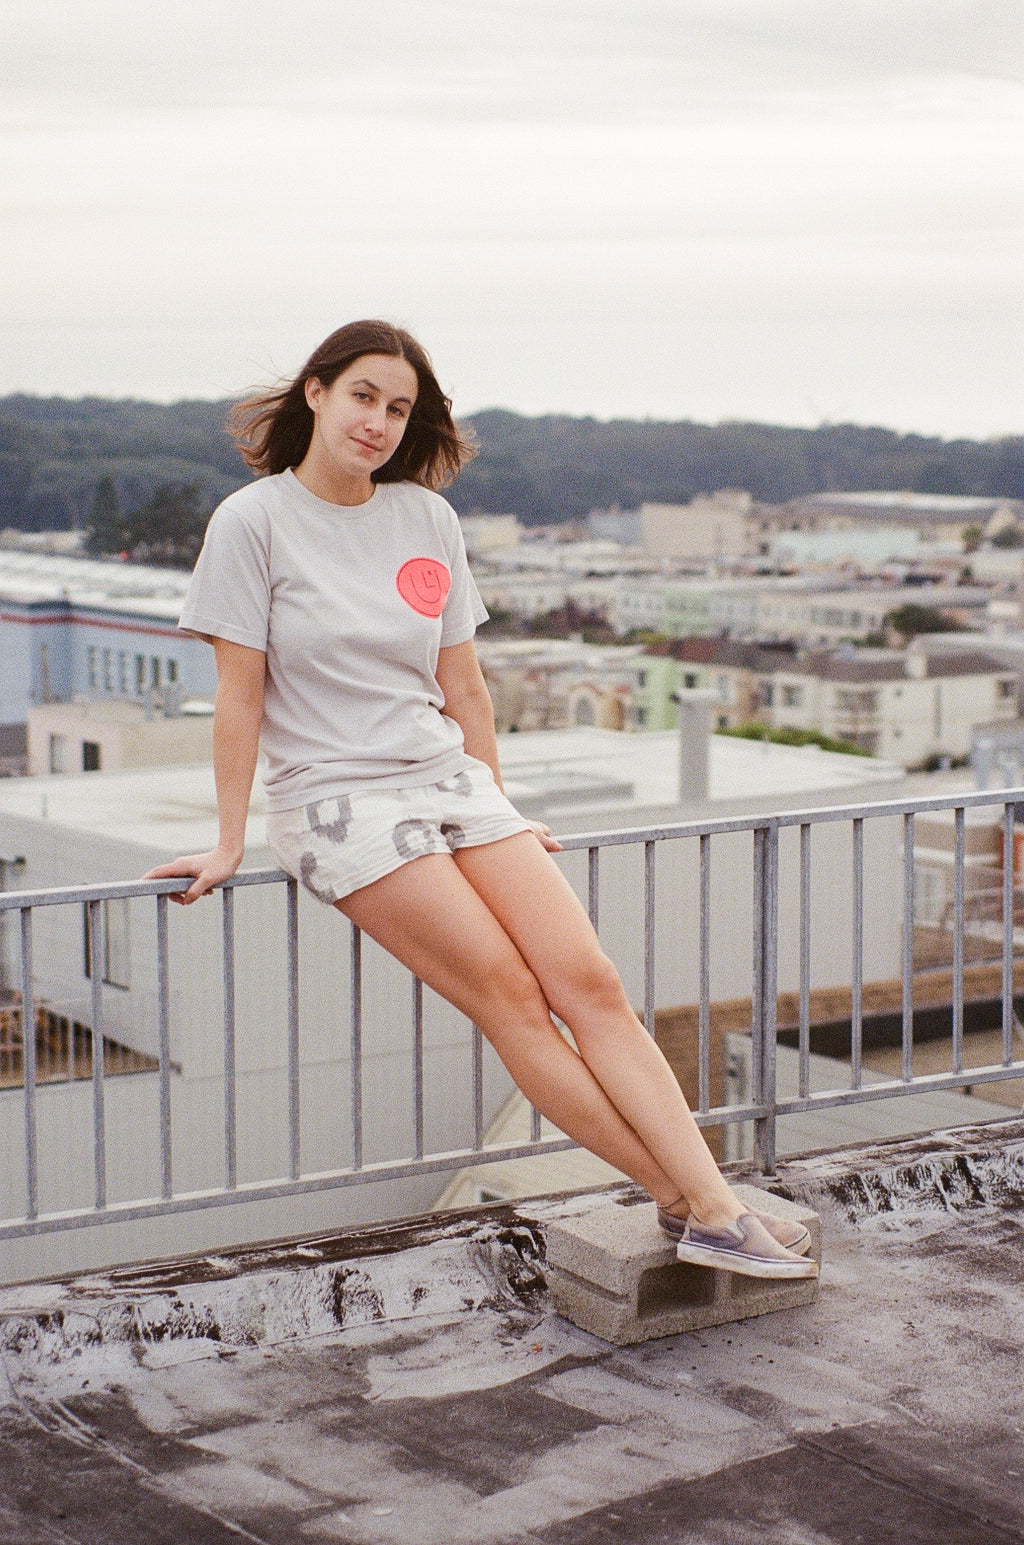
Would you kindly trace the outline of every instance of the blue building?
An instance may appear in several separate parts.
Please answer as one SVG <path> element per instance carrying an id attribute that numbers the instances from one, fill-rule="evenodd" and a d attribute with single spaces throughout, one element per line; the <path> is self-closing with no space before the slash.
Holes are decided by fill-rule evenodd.
<path id="1" fill-rule="evenodd" d="M 35 704 L 84 698 L 157 702 L 212 697 L 216 684 L 213 651 L 202 641 L 180 634 L 176 625 L 190 576 L 182 571 L 124 564 L 120 562 L 5 551 L 0 553 L 0 738 L 25 725 L 29 711 Z"/>

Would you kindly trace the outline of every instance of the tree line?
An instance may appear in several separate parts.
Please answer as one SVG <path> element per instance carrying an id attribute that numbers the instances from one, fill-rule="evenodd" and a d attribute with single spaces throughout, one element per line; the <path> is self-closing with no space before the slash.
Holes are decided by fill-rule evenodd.
<path id="1" fill-rule="evenodd" d="M 544 415 L 533 417 L 491 409 L 463 421 L 476 439 L 479 452 L 447 494 L 459 512 L 514 513 L 527 525 L 579 519 L 595 508 L 635 509 L 645 500 L 678 503 L 722 487 L 743 488 L 765 503 L 781 503 L 808 494 L 839 490 L 898 490 L 1024 499 L 1024 435 L 985 441 L 940 438 L 847 424 L 806 429 L 755 423 L 708 424 Z M 250 475 L 222 428 L 228 402 L 191 401 L 163 404 L 135 400 L 39 398 L 21 394 L 0 398 L 0 526 L 24 530 L 91 530 L 94 549 L 189 564 L 211 509 Z"/>

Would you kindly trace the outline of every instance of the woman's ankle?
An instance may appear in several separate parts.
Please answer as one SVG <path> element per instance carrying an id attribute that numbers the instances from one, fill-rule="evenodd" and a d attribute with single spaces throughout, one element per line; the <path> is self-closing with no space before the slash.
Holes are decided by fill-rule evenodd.
<path id="1" fill-rule="evenodd" d="M 690 1210 L 695 1220 L 711 1228 L 727 1227 L 748 1210 L 727 1186 L 705 1196 L 694 1196 L 690 1198 Z"/>

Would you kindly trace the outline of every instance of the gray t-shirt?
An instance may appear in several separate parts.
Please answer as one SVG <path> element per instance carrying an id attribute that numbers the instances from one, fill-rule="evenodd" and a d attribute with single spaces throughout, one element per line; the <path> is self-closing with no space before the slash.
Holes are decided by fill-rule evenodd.
<path id="1" fill-rule="evenodd" d="M 446 778 L 463 765 L 463 736 L 457 723 L 443 714 L 444 699 L 435 677 L 438 649 L 467 641 L 487 615 L 469 571 L 457 515 L 443 498 L 412 483 L 379 484 L 368 502 L 351 508 L 321 500 L 288 471 L 259 479 L 226 498 L 211 519 L 180 620 L 182 630 L 207 638 L 218 637 L 267 652 L 267 676 L 261 743 L 267 762 L 265 778 L 269 810 L 288 810 L 354 787 L 399 788 Z"/>

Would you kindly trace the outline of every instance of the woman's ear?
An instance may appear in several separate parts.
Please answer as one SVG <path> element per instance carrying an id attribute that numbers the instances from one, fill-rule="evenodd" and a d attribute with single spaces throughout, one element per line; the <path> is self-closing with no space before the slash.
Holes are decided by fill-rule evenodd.
<path id="1" fill-rule="evenodd" d="M 304 388 L 304 394 L 306 402 L 311 411 L 316 412 L 324 389 L 319 379 L 314 377 L 306 380 Z"/>

